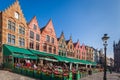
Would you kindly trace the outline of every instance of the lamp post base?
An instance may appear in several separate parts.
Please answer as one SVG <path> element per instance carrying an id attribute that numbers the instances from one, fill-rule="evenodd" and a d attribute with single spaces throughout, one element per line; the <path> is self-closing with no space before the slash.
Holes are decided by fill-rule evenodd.
<path id="1" fill-rule="evenodd" d="M 103 77 L 103 80 L 107 80 L 106 77 Z"/>

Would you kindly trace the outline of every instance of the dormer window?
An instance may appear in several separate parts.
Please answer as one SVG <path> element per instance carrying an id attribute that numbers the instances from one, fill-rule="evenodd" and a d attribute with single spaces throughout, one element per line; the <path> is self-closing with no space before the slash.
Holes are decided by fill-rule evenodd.
<path id="1" fill-rule="evenodd" d="M 19 19 L 19 13 L 17 12 L 15 12 L 14 15 L 15 18 L 18 19 Z"/>

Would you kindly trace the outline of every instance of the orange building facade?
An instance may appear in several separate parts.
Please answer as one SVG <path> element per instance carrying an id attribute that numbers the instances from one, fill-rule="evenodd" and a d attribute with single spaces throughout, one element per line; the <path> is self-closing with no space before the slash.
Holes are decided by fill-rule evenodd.
<path id="1" fill-rule="evenodd" d="M 45 52 L 51 53 L 58 54 L 58 46 L 56 34 L 54 28 L 53 24 L 51 19 L 50 19 L 46 26 L 42 28 L 41 29 L 41 50 Z"/>
<path id="2" fill-rule="evenodd" d="M 66 40 L 67 52 L 67 57 L 69 57 L 74 58 L 75 56 L 74 51 L 74 47 L 72 39 L 71 35 L 69 40 Z"/>
<path id="3" fill-rule="evenodd" d="M 18 1 L 15 2 L 9 7 L 0 13 L 0 18 L 1 16 L 0 21 L 0 25 L 1 25 L 0 29 L 1 35 L 0 34 L 1 45 L 0 43 L 1 47 L 2 48 L 2 44 L 7 44 L 21 47 L 26 48 L 27 48 L 27 33 L 28 29 L 25 18 L 24 19 L 24 14 L 23 14 Z M 0 62 L 4 61 L 3 60 L 3 56 L 2 52 L 0 52 L 1 53 L 0 56 Z M 1 48 L 1 51 L 3 50 Z"/>
<path id="4" fill-rule="evenodd" d="M 62 32 L 60 36 L 57 40 L 58 40 L 58 54 L 61 56 L 66 56 L 67 55 L 66 52 L 67 54 L 66 50 L 67 48 L 66 47 L 66 43 L 64 33 Z"/>
<path id="5" fill-rule="evenodd" d="M 79 40 L 77 43 L 73 43 L 72 38 L 71 36 L 69 40 L 65 40 L 65 38 L 63 32 L 58 40 L 56 34 L 51 18 L 48 22 L 44 27 L 40 28 L 39 24 L 38 26 L 38 22 L 35 15 L 28 24 L 27 23 L 20 7 L 18 0 L 16 0 L 12 5 L 3 11 L 0 12 L 0 64 L 3 60 L 2 45 L 5 44 L 7 44 L 15 46 L 24 48 L 37 50 L 41 51 L 58 55 L 58 54 L 64 56 L 74 58 L 87 60 L 91 60 L 93 55 L 87 55 L 88 52 L 86 50 L 88 49 L 84 46 L 86 45 L 80 45 L 80 44 Z M 86 59 L 90 56 L 91 59 Z"/>

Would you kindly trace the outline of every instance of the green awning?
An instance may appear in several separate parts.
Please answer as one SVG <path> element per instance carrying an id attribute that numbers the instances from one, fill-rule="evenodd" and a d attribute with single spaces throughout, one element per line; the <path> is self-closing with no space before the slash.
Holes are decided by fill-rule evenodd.
<path id="1" fill-rule="evenodd" d="M 35 55 L 39 56 L 40 57 L 53 57 L 54 54 L 46 53 L 47 52 L 42 52 L 35 50 L 33 50 L 29 49 L 29 51 Z"/>
<path id="2" fill-rule="evenodd" d="M 88 61 L 90 65 L 96 66 L 98 64 L 95 62 L 90 61 L 86 60 Z"/>
<path id="3" fill-rule="evenodd" d="M 45 58 L 46 57 L 50 59 L 51 58 L 53 58 L 61 62 L 71 63 L 80 64 L 86 64 L 90 65 L 91 63 L 85 60 L 76 59 L 72 58 L 64 57 L 62 56 L 49 53 L 37 51 L 35 50 L 28 50 L 34 54 L 39 56 L 40 57 L 44 57 Z"/>
<path id="4" fill-rule="evenodd" d="M 37 59 L 37 56 L 33 54 L 28 50 L 24 48 L 21 48 L 9 45 L 5 44 L 3 46 L 3 55 L 6 56 L 10 56 L 10 55 L 14 57 L 21 58 L 35 59 Z"/>

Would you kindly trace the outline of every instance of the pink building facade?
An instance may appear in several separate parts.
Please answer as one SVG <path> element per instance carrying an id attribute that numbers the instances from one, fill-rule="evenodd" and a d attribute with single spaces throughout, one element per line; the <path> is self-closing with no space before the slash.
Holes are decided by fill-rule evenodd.
<path id="1" fill-rule="evenodd" d="M 85 60 L 86 60 L 86 49 L 84 44 L 82 44 L 81 47 L 81 52 L 80 59 Z"/>
<path id="2" fill-rule="evenodd" d="M 74 44 L 74 52 L 75 56 L 74 57 L 78 59 L 81 59 L 81 49 L 79 40 L 75 43 Z"/>
<path id="3" fill-rule="evenodd" d="M 41 38 L 40 40 L 41 33 L 40 28 L 38 24 L 38 22 L 36 18 L 36 16 L 34 16 L 28 24 L 29 29 L 28 34 L 28 48 L 36 50 L 42 50 L 40 49 L 41 43 L 40 45 L 41 42 Z"/>

